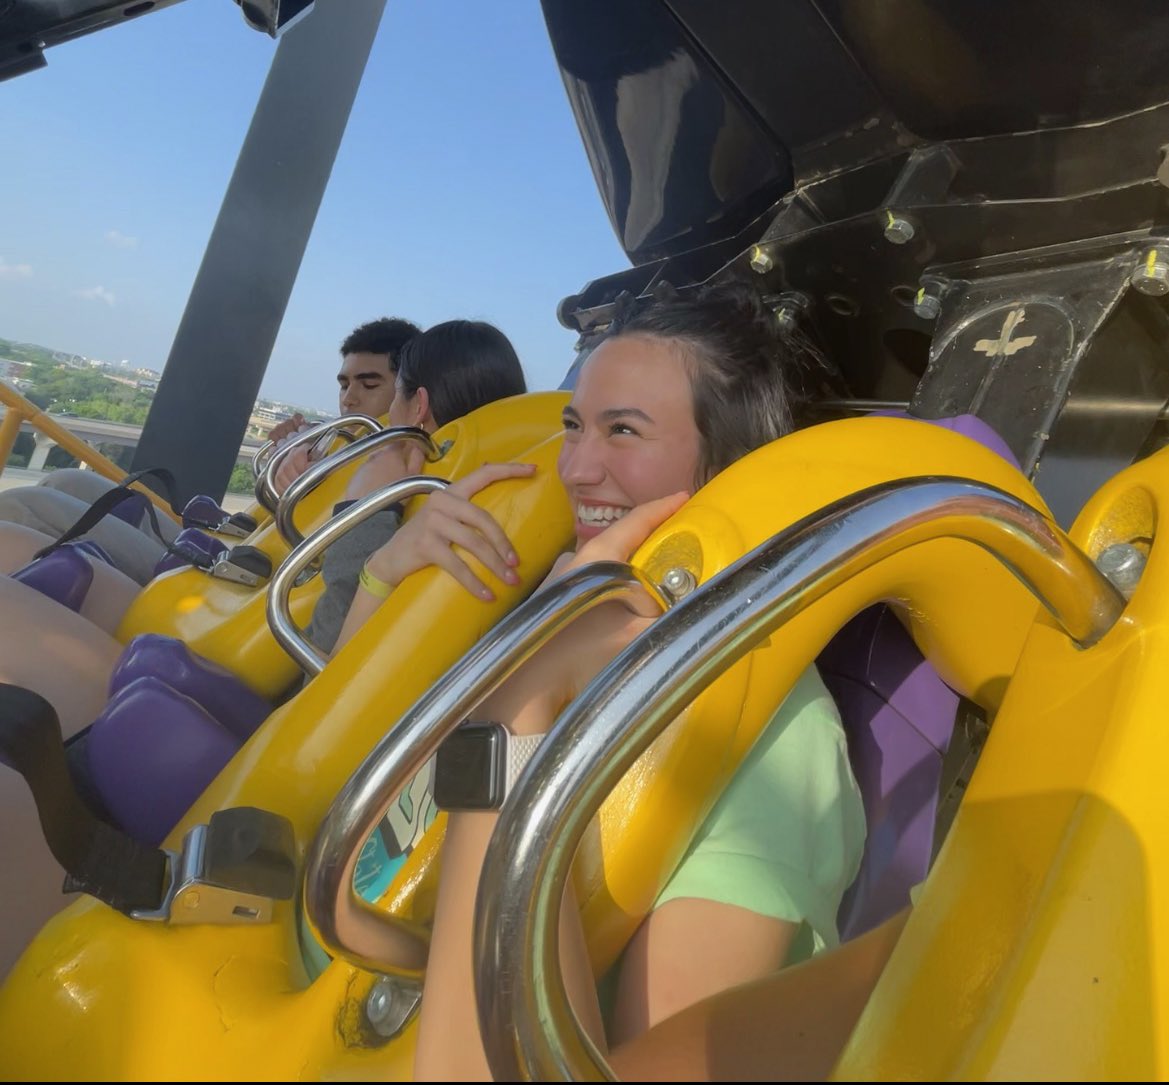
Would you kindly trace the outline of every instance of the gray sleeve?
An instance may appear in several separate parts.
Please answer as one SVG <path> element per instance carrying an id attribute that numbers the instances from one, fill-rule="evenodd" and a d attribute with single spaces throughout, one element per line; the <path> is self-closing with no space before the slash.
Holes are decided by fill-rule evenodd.
<path id="1" fill-rule="evenodd" d="M 308 639 L 322 651 L 327 653 L 332 651 L 356 592 L 362 568 L 369 555 L 393 536 L 402 521 L 396 511 L 386 511 L 376 514 L 344 535 L 326 551 L 321 572 L 326 587 L 315 607 L 306 632 Z"/>

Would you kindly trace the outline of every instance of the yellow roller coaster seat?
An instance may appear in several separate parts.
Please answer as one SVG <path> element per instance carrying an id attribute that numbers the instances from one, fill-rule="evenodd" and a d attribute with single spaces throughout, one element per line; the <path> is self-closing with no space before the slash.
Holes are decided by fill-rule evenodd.
<path id="1" fill-rule="evenodd" d="M 382 1045 L 358 1025 L 372 977 L 336 960 L 311 984 L 301 964 L 294 907 L 278 906 L 274 922 L 258 927 L 176 927 L 135 923 L 92 901 L 82 901 L 45 926 L 0 991 L 0 1068 L 15 1076 L 155 1078 L 175 1075 L 232 1078 L 408 1076 L 412 1033 Z M 886 561 L 791 623 L 744 659 L 703 696 L 627 777 L 602 813 L 598 845 L 582 857 L 578 878 L 594 963 L 602 969 L 643 917 L 705 813 L 785 691 L 847 617 L 881 597 L 899 601 L 915 616 L 914 630 L 930 640 L 961 690 L 993 700 L 1009 673 L 1036 608 L 1014 579 L 971 544 L 940 540 Z M 301 847 L 311 838 L 334 795 L 374 743 L 423 691 L 537 581 L 571 537 L 571 514 L 555 476 L 556 440 L 524 456 L 539 466 L 536 478 L 491 486 L 478 500 L 500 520 L 518 546 L 524 583 L 490 604 L 472 602 L 451 580 L 433 569 L 408 579 L 310 686 L 268 721 L 195 805 L 168 843 L 174 846 L 184 830 L 225 806 L 256 805 L 289 817 Z M 751 455 L 704 489 L 644 546 L 636 560 L 652 574 L 683 563 L 704 580 L 776 530 L 861 486 L 918 474 L 925 463 L 941 472 L 979 477 L 1038 504 L 1031 487 L 1001 459 L 963 437 L 913 422 L 885 419 L 835 423 L 801 433 Z M 415 854 L 385 899 L 398 911 L 424 921 L 428 911 L 418 892 L 433 884 L 434 835 Z"/>
<path id="2" fill-rule="evenodd" d="M 277 698 L 299 677 L 299 668 L 272 637 L 266 619 L 267 585 L 252 587 L 210 577 L 191 567 L 164 574 L 142 590 L 122 620 L 117 636 L 124 642 L 141 633 L 160 633 L 179 638 L 202 656 L 228 668 L 262 696 Z M 560 430 L 560 413 L 568 394 L 543 391 L 494 402 L 444 426 L 434 435 L 438 446 L 447 448 L 440 460 L 426 466 L 423 473 L 455 480 L 489 460 L 506 461 Z M 327 521 L 357 465 L 348 465 L 330 476 L 303 500 L 296 523 L 306 536 Z M 292 591 L 290 602 L 292 616 L 301 628 L 307 625 L 324 586 L 319 576 Z M 251 535 L 246 544 L 262 549 L 277 566 L 289 550 L 272 522 Z"/>
<path id="3" fill-rule="evenodd" d="M 1166 830 L 1165 766 L 1169 764 L 1169 538 L 1160 538 L 1161 517 L 1169 510 L 1169 454 L 1163 451 L 1115 475 L 1087 504 L 1070 531 L 1072 537 L 1093 559 L 1112 544 L 1126 544 L 1147 555 L 1147 566 L 1120 620 L 1094 647 L 1079 649 L 1043 615 L 1033 628 L 964 800 L 913 913 L 836 1073 L 840 1080 L 1164 1080 L 1169 1074 L 1169 943 L 1160 919 L 1169 914 L 1169 834 Z"/>

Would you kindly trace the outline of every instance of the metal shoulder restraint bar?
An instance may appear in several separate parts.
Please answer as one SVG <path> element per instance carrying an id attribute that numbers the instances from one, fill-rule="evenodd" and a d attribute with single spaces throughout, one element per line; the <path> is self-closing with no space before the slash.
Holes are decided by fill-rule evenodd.
<path id="1" fill-rule="evenodd" d="M 357 459 L 364 457 L 389 444 L 408 441 L 422 445 L 429 463 L 441 459 L 441 452 L 429 434 L 423 429 L 412 427 L 390 427 L 370 434 L 314 464 L 291 484 L 279 500 L 274 513 L 274 519 L 278 532 L 290 546 L 295 547 L 304 541 L 304 536 L 294 525 L 294 515 L 300 501 L 331 474 Z"/>
<path id="2" fill-rule="evenodd" d="M 963 538 L 982 547 L 1006 565 L 1041 602 L 1073 641 L 1086 648 L 1103 636 L 1122 613 L 1125 600 L 1066 535 L 1040 512 L 996 488 L 960 479 L 926 478 L 882 484 L 845 498 L 776 535 L 677 604 L 611 662 L 564 711 L 502 811 L 486 857 L 477 898 L 474 949 L 480 1026 L 494 1080 L 612 1080 L 611 1070 L 583 1032 L 568 1003 L 559 965 L 558 908 L 577 847 L 591 819 L 624 773 L 685 706 L 727 668 L 799 612 L 859 572 L 908 547 L 939 537 Z"/>
<path id="3" fill-rule="evenodd" d="M 291 614 L 290 593 L 302 571 L 345 533 L 383 509 L 412 497 L 434 492 L 449 486 L 449 481 L 429 476 L 410 476 L 370 494 L 331 519 L 316 532 L 296 546 L 280 566 L 270 584 L 266 605 L 267 617 L 270 629 L 278 643 L 307 674 L 316 677 L 328 662 L 327 657 L 311 644 L 296 625 Z"/>
<path id="4" fill-rule="evenodd" d="M 340 417 L 313 427 L 293 437 L 278 450 L 270 440 L 259 450 L 253 460 L 253 471 L 256 477 L 254 495 L 258 503 L 270 512 L 274 513 L 281 497 L 274 487 L 275 475 L 284 459 L 296 448 L 312 444 L 314 453 L 318 451 L 318 444 L 334 436 L 353 440 L 352 429 L 363 429 L 371 433 L 381 431 L 380 423 L 374 418 L 364 415 L 350 415 Z"/>
<path id="5" fill-rule="evenodd" d="M 353 877 L 360 849 L 405 786 L 424 765 L 446 735 L 475 707 L 541 646 L 577 616 L 603 602 L 643 592 L 665 609 L 669 597 L 638 571 L 620 562 L 597 562 L 571 572 L 522 602 L 423 695 L 367 756 L 333 802 L 307 853 L 304 892 L 305 913 L 314 935 L 328 951 L 366 969 L 389 973 L 416 972 L 425 965 L 427 939 L 422 931 L 363 902 L 353 891 Z"/>

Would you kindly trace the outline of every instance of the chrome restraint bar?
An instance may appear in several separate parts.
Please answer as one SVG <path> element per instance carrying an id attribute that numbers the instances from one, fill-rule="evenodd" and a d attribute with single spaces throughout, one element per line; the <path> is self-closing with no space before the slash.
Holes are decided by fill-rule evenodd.
<path id="1" fill-rule="evenodd" d="M 333 518 L 294 548 L 273 576 L 267 597 L 266 610 L 269 626 L 277 642 L 308 675 L 316 677 L 327 663 L 327 657 L 307 640 L 291 615 L 290 594 L 301 573 L 329 547 L 347 532 L 384 508 L 409 498 L 445 489 L 449 484 L 447 480 L 426 476 L 410 476 L 368 495 Z"/>
<path id="2" fill-rule="evenodd" d="M 371 970 L 391 973 L 414 972 L 425 964 L 426 940 L 423 933 L 365 903 L 354 893 L 353 878 L 359 851 L 399 793 L 425 764 L 445 736 L 520 665 L 574 618 L 606 601 L 644 593 L 665 610 L 668 596 L 639 572 L 620 562 L 598 562 L 571 572 L 521 603 L 424 694 L 368 755 L 337 796 L 309 848 L 306 859 L 304 895 L 305 913 L 312 931 L 329 953 Z"/>
<path id="3" fill-rule="evenodd" d="M 295 547 L 304 541 L 304 536 L 294 524 L 294 515 L 302 499 L 324 481 L 329 475 L 350 463 L 393 443 L 407 441 L 421 445 L 429 462 L 434 462 L 441 458 L 441 452 L 429 434 L 423 429 L 412 427 L 391 427 L 372 433 L 316 463 L 292 483 L 278 501 L 274 514 L 276 528 L 289 546 Z"/>
<path id="4" fill-rule="evenodd" d="M 380 431 L 381 427 L 377 420 L 369 416 L 356 414 L 339 417 L 311 428 L 295 436 L 279 449 L 267 452 L 269 442 L 260 449 L 253 461 L 253 469 L 257 472 L 254 495 L 258 503 L 270 512 L 274 513 L 281 498 L 274 485 L 275 475 L 282 461 L 294 448 L 312 445 L 311 454 L 323 451 L 323 445 L 331 442 L 333 437 L 347 437 L 352 440 L 352 429 L 363 429 L 370 433 Z M 260 466 L 266 454 L 266 463 Z"/>
<path id="5" fill-rule="evenodd" d="M 560 970 L 557 931 L 559 905 L 579 841 L 608 794 L 638 757 L 688 703 L 728 667 L 798 613 L 853 576 L 888 557 L 927 540 L 950 537 L 968 540 L 990 552 L 1024 583 L 1078 646 L 1090 646 L 1106 633 L 1122 613 L 1124 598 L 1050 519 L 1018 499 L 995 488 L 962 479 L 923 478 L 880 485 L 842 499 L 774 536 L 677 604 L 613 660 L 565 710 L 554 727 L 554 740 L 542 744 L 503 810 L 486 857 L 477 900 L 475 942 L 476 988 L 481 1029 L 494 1080 L 613 1080 L 611 1070 L 584 1033 L 570 1007 Z"/>

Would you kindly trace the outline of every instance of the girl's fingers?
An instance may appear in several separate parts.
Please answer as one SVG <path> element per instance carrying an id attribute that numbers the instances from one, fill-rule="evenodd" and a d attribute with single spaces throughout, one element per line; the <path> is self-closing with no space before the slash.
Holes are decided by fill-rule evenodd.
<path id="1" fill-rule="evenodd" d="M 443 525 L 446 546 L 457 545 L 476 558 L 496 576 L 502 581 L 512 584 L 518 583 L 519 578 L 509 564 L 505 556 L 500 554 L 496 548 L 475 529 L 463 523 L 452 521 Z"/>
<path id="2" fill-rule="evenodd" d="M 446 492 L 455 496 L 469 498 L 494 482 L 512 478 L 531 477 L 537 468 L 532 464 L 506 463 L 508 464 L 489 464 L 477 469 L 451 486 Z"/>
<path id="3" fill-rule="evenodd" d="M 573 563 L 573 567 L 590 561 L 607 560 L 627 561 L 632 554 L 649 536 L 658 527 L 686 503 L 690 495 L 683 491 L 638 506 L 581 547 Z"/>
<path id="4" fill-rule="evenodd" d="M 494 593 L 475 575 L 467 564 L 455 554 L 455 552 L 448 546 L 442 548 L 440 552 L 436 555 L 433 564 L 447 571 L 456 581 L 477 598 L 487 601 L 492 601 L 495 597 Z"/>

